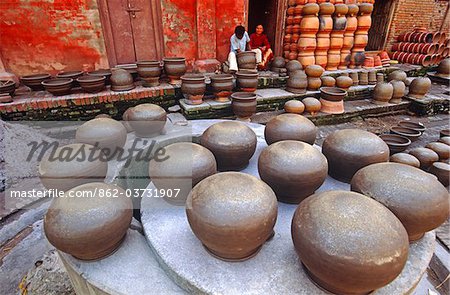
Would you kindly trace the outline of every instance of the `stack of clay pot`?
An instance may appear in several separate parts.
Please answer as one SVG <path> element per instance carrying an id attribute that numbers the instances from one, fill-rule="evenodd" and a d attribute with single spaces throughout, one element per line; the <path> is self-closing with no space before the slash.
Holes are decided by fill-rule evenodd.
<path id="1" fill-rule="evenodd" d="M 331 16 L 335 10 L 335 6 L 329 2 L 325 2 L 320 4 L 320 10 L 319 23 L 320 21 L 319 31 L 317 34 L 317 44 L 315 52 L 315 63 L 323 68 L 326 68 L 328 61 L 328 51 L 330 47 L 330 34 L 333 29 L 333 20 Z"/>
<path id="2" fill-rule="evenodd" d="M 397 39 L 399 43 L 395 43 L 392 47 L 392 58 L 404 63 L 415 64 L 425 66 L 436 65 L 445 58 L 449 56 L 450 51 L 448 39 L 446 39 L 446 33 L 442 32 L 428 32 L 423 28 L 419 28 L 411 32 L 400 35 Z"/>
<path id="3" fill-rule="evenodd" d="M 271 71 L 279 74 L 279 77 L 286 77 L 287 75 L 286 63 L 284 58 L 279 56 L 280 57 L 275 57 L 271 65 Z"/>
<path id="4" fill-rule="evenodd" d="M 284 44 L 283 48 L 284 50 L 284 58 L 288 60 L 296 60 L 298 53 L 297 43 L 299 39 L 300 35 L 300 25 L 303 17 L 302 14 L 303 8 L 307 1 L 305 0 L 290 0 L 289 3 L 289 7 L 287 10 L 287 14 L 285 31 Z"/>
<path id="5" fill-rule="evenodd" d="M 326 69 L 329 70 L 337 70 L 340 64 L 341 56 L 341 52 L 343 45 L 344 34 L 347 26 L 347 20 L 346 15 L 348 12 L 348 6 L 345 4 L 335 4 L 335 11 L 333 17 L 333 29 L 331 33 L 330 40 L 330 48 L 328 52 L 328 61 Z"/>
<path id="6" fill-rule="evenodd" d="M 298 53 L 298 59 L 304 67 L 316 64 L 314 53 L 317 45 L 316 33 L 317 34 L 319 30 L 319 20 L 318 15 L 320 8 L 318 4 L 314 3 L 309 3 L 304 6 L 302 11 L 303 15 L 300 26 L 300 37 L 297 45 Z"/>
<path id="7" fill-rule="evenodd" d="M 319 89 L 322 85 L 322 81 L 320 77 L 321 77 L 324 72 L 324 70 L 321 66 L 317 65 L 309 65 L 305 70 L 305 72 L 308 77 L 308 90 L 313 91 L 315 91 Z"/>
<path id="8" fill-rule="evenodd" d="M 339 69 L 346 69 L 350 63 L 351 51 L 354 45 L 354 34 L 358 26 L 358 20 L 356 16 L 360 8 L 356 5 L 352 4 L 348 5 L 347 20 L 347 26 L 344 33 L 343 45 L 342 47 L 340 59 Z"/>
<path id="9" fill-rule="evenodd" d="M 368 32 L 370 28 L 372 23 L 371 14 L 373 10 L 373 4 L 367 3 L 363 3 L 359 5 L 359 11 L 357 19 L 358 21 L 357 29 L 355 33 L 354 41 L 354 45 L 352 49 L 352 55 L 351 59 L 350 68 L 354 68 L 360 65 L 359 59 L 362 59 L 362 55 L 364 55 L 365 48 L 368 42 Z"/>

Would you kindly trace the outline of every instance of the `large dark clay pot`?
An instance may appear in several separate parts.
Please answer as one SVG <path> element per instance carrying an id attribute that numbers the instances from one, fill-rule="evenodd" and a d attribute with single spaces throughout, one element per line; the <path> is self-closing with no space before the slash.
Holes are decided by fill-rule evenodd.
<path id="1" fill-rule="evenodd" d="M 44 218 L 44 229 L 47 239 L 53 246 L 59 250 L 72 255 L 76 258 L 83 260 L 95 260 L 103 258 L 113 253 L 121 244 L 124 239 L 132 219 L 132 204 L 131 199 L 127 198 L 124 190 L 118 186 L 102 183 L 91 183 L 76 187 L 66 193 L 63 198 L 55 198 L 52 202 Z M 69 194 L 91 194 L 93 197 L 74 197 Z M 101 195 L 113 194 L 117 192 L 115 197 L 101 197 Z"/>
<path id="2" fill-rule="evenodd" d="M 449 197 L 448 192 L 442 184 L 432 175 L 410 166 L 396 163 L 379 163 L 364 168 L 357 172 L 353 178 L 351 184 L 352 190 L 369 196 L 387 207 L 398 217 L 405 227 L 408 233 L 410 241 L 414 241 L 423 237 L 424 233 L 432 230 L 436 228 L 446 221 L 449 215 Z"/>
<path id="3" fill-rule="evenodd" d="M 256 62 L 256 53 L 252 51 L 245 51 L 237 54 L 237 59 L 238 67 L 239 69 L 250 70 L 255 70 L 257 65 Z"/>
<path id="4" fill-rule="evenodd" d="M 241 91 L 248 92 L 255 92 L 258 86 L 258 72 L 254 71 L 246 70 L 241 70 L 236 73 L 237 80 L 237 84 Z"/>
<path id="5" fill-rule="evenodd" d="M 392 155 L 390 158 L 390 162 L 393 162 L 408 165 L 416 168 L 420 168 L 420 162 L 417 158 L 412 155 L 405 153 L 399 153 Z"/>
<path id="6" fill-rule="evenodd" d="M 256 113 L 257 107 L 257 98 L 256 94 L 247 92 L 236 92 L 231 95 L 232 101 L 232 109 L 235 115 L 237 116 L 238 120 L 245 120 L 250 121 L 250 117 Z"/>
<path id="7" fill-rule="evenodd" d="M 429 170 L 430 173 L 436 176 L 441 183 L 446 187 L 450 186 L 449 185 L 450 177 L 450 166 L 448 163 L 436 162 L 434 163 L 433 163 Z"/>
<path id="8" fill-rule="evenodd" d="M 363 195 L 346 191 L 329 191 L 316 194 L 304 200 L 298 207 L 293 217 L 291 229 L 293 242 L 297 253 L 311 278 L 319 285 L 334 294 L 367 294 L 390 283 L 400 274 L 407 260 L 409 247 L 407 234 L 404 227 L 394 214 L 377 202 Z"/>
<path id="9" fill-rule="evenodd" d="M 307 76 L 303 71 L 299 70 L 300 71 L 291 72 L 287 81 L 286 90 L 293 93 L 297 94 L 301 94 L 306 93 L 308 85 L 308 80 Z"/>
<path id="10" fill-rule="evenodd" d="M 56 76 L 57 78 L 68 79 L 73 79 L 72 86 L 73 88 L 80 87 L 79 83 L 77 81 L 78 78 L 83 76 L 85 72 L 81 71 L 65 71 L 67 72 L 61 71 L 63 72 L 59 72 Z"/>
<path id="11" fill-rule="evenodd" d="M 87 73 L 88 76 L 100 77 L 104 77 L 106 78 L 105 83 L 106 85 L 110 85 L 111 83 L 110 78 L 112 74 L 111 70 L 109 69 L 100 69 L 98 70 L 92 71 Z"/>
<path id="12" fill-rule="evenodd" d="M 188 221 L 193 232 L 209 252 L 218 258 L 229 261 L 240 261 L 248 259 L 257 254 L 261 247 L 272 235 L 277 216 L 277 201 L 274 193 L 267 184 L 253 176 L 246 174 L 234 172 L 217 173 L 205 179 L 194 187 L 186 202 L 186 210 Z"/>
<path id="13" fill-rule="evenodd" d="M 411 150 L 410 149 L 409 153 L 417 158 L 420 162 L 421 163 L 420 168 L 426 171 L 429 167 L 430 168 L 433 163 L 439 161 L 439 156 L 436 152 L 431 149 L 427 148 L 415 148 Z"/>
<path id="14" fill-rule="evenodd" d="M 268 145 L 270 145 L 273 143 L 285 140 L 293 140 L 305 142 L 313 145 L 315 142 L 317 134 L 317 128 L 312 121 L 303 116 L 295 114 L 281 114 L 272 119 L 266 124 L 265 131 L 265 139 Z"/>
<path id="15" fill-rule="evenodd" d="M 98 144 L 98 148 L 104 149 L 103 152 L 108 156 L 112 156 L 114 153 L 122 150 L 125 144 L 127 137 L 127 131 L 123 124 L 113 119 L 107 118 L 98 118 L 86 122 L 77 128 L 75 138 L 77 143 L 83 143 L 93 145 Z"/>
<path id="16" fill-rule="evenodd" d="M 430 149 L 437 153 L 439 157 L 440 162 L 441 161 L 449 159 L 450 155 L 450 146 L 447 145 L 447 144 L 440 142 L 434 142 L 427 144 L 425 147 Z"/>
<path id="17" fill-rule="evenodd" d="M 381 105 L 388 104 L 391 99 L 393 98 L 394 88 L 392 84 L 383 82 L 381 83 L 377 83 L 373 91 L 373 103 Z"/>
<path id="18" fill-rule="evenodd" d="M 324 182 L 327 176 L 328 168 L 327 161 L 323 154 L 309 144 L 299 141 L 285 140 L 273 144 L 263 150 L 258 161 L 258 169 L 261 179 L 269 185 L 273 189 L 277 196 L 279 201 L 289 203 L 298 204 L 307 197 L 313 194 Z"/>
<path id="19" fill-rule="evenodd" d="M 76 79 L 78 83 L 84 91 L 90 93 L 97 93 L 105 89 L 106 85 L 105 80 L 106 82 L 106 77 L 104 76 L 99 77 L 95 76 L 87 75 L 86 76 L 82 76 Z"/>
<path id="20" fill-rule="evenodd" d="M 166 123 L 167 116 L 165 110 L 159 106 L 154 104 L 141 104 L 129 109 L 127 117 L 130 125 L 135 132 L 138 137 L 153 137 L 161 134 Z"/>
<path id="21" fill-rule="evenodd" d="M 161 65 L 160 61 L 138 61 L 137 64 L 137 71 L 142 80 L 144 81 L 143 86 L 146 87 L 154 87 L 159 85 L 159 79 L 161 75 L 162 71 Z"/>
<path id="22" fill-rule="evenodd" d="M 180 77 L 184 75 L 187 71 L 186 60 L 185 58 L 178 57 L 175 57 L 171 58 L 165 58 L 163 59 L 164 65 L 164 69 L 166 74 L 169 78 L 170 79 L 169 83 L 172 84 L 180 84 L 181 82 Z"/>
<path id="23" fill-rule="evenodd" d="M 220 102 L 225 102 L 229 101 L 229 98 L 232 93 L 233 87 L 233 76 L 229 74 L 218 74 L 210 77 L 211 81 L 211 85 L 216 96 L 216 100 Z"/>
<path id="24" fill-rule="evenodd" d="M 200 145 L 188 142 L 176 143 L 164 147 L 165 152 L 164 157 L 167 159 L 163 161 L 156 159 L 152 159 L 149 164 L 149 176 L 156 188 L 166 191 L 165 199 L 170 203 L 184 205 L 189 194 L 194 186 L 204 179 L 216 173 L 217 171 L 217 165 L 214 155 L 207 149 Z M 179 190 L 178 195 L 176 192 Z"/>
<path id="25" fill-rule="evenodd" d="M 186 103 L 194 105 L 203 103 L 203 99 L 206 88 L 205 76 L 201 74 L 188 74 L 181 77 L 182 82 L 181 87 L 182 92 L 187 100 Z"/>
<path id="26" fill-rule="evenodd" d="M 409 92 L 408 96 L 414 98 L 419 99 L 423 99 L 424 97 L 429 91 L 431 87 L 431 81 L 429 78 L 425 77 L 416 77 L 411 83 L 409 87 Z"/>
<path id="27" fill-rule="evenodd" d="M 51 76 L 52 75 L 44 73 L 46 74 L 36 74 L 24 76 L 20 77 L 20 82 L 34 91 L 40 91 L 45 89 L 43 85 L 40 83 L 51 78 Z"/>
<path id="28" fill-rule="evenodd" d="M 111 68 L 112 74 L 110 78 L 111 82 L 111 90 L 116 91 L 127 91 L 135 88 L 135 86 L 134 81 L 132 76 L 127 70 L 118 68 L 113 68 L 112 70 Z"/>
<path id="29" fill-rule="evenodd" d="M 389 148 L 383 140 L 374 134 L 369 132 L 357 129 L 346 129 L 337 131 L 327 137 L 324 142 L 322 148 L 323 154 L 327 157 L 329 165 L 329 174 L 334 178 L 341 181 L 349 183 L 356 172 L 360 169 L 371 164 L 389 161 Z"/>
<path id="30" fill-rule="evenodd" d="M 393 92 L 392 99 L 388 102 L 392 103 L 396 103 L 395 104 L 401 103 L 402 99 L 405 95 L 406 87 L 404 82 L 402 81 L 393 80 L 393 81 L 389 82 L 392 84 L 393 88 Z"/>
<path id="31" fill-rule="evenodd" d="M 256 149 L 257 140 L 256 135 L 253 130 L 243 123 L 232 121 L 226 121 L 224 122 L 216 123 L 208 128 L 201 137 L 201 144 L 213 153 L 217 161 L 219 171 L 238 171 L 243 169 L 248 166 L 250 158 L 252 157 Z"/>
<path id="32" fill-rule="evenodd" d="M 69 95 L 73 86 L 73 79 L 69 78 L 54 78 L 56 79 L 51 79 L 41 82 L 41 84 L 45 87 L 46 91 L 50 92 L 52 95 L 57 96 Z"/>

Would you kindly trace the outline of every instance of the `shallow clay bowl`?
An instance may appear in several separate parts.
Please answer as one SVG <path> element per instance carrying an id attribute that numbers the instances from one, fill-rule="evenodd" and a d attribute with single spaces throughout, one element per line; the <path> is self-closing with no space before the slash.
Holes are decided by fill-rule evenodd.
<path id="1" fill-rule="evenodd" d="M 395 134 L 383 134 L 379 136 L 389 147 L 391 155 L 401 152 L 405 150 L 410 146 L 411 142 L 411 140 L 404 136 L 399 135 Z"/>
<path id="2" fill-rule="evenodd" d="M 15 82 L 11 80 L 0 80 L 0 94 L 5 93 L 10 94 L 8 95 L 13 96 L 15 92 Z"/>
<path id="3" fill-rule="evenodd" d="M 42 82 L 41 84 L 45 87 L 46 90 L 55 96 L 60 96 L 70 94 L 70 92 L 73 86 L 73 79 L 69 78 L 57 78 L 55 79 L 47 80 Z"/>
<path id="4" fill-rule="evenodd" d="M 394 134 L 400 135 L 406 137 L 412 141 L 414 141 L 418 139 L 422 134 L 421 132 L 413 129 L 397 126 L 391 128 L 391 133 Z"/>
<path id="5" fill-rule="evenodd" d="M 21 83 L 30 88 L 34 91 L 39 91 L 44 90 L 44 88 L 41 83 L 42 82 L 51 78 L 51 76 L 52 75 L 44 73 L 46 74 L 37 74 L 24 76 L 20 77 L 20 79 Z"/>
<path id="6" fill-rule="evenodd" d="M 426 130 L 426 128 L 422 123 L 418 122 L 404 121 L 400 121 L 398 124 L 398 126 L 407 128 L 411 129 L 416 130 L 422 133 Z"/>
<path id="7" fill-rule="evenodd" d="M 347 95 L 347 91 L 341 89 L 336 87 L 321 87 L 320 90 L 321 94 L 321 98 L 322 98 L 329 101 L 342 101 L 345 97 Z"/>
<path id="8" fill-rule="evenodd" d="M 106 77 L 104 76 L 99 77 L 97 76 L 92 76 L 86 75 L 88 76 L 82 76 L 78 78 L 77 77 L 77 81 L 84 91 L 91 93 L 96 93 L 101 91 L 105 89 L 106 83 L 105 85 Z"/>

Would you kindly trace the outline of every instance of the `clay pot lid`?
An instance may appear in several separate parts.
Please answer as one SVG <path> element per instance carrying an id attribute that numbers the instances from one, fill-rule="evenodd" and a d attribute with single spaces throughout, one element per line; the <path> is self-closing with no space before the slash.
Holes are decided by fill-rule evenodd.
<path id="1" fill-rule="evenodd" d="M 204 131 L 202 138 L 207 137 L 209 142 L 218 142 L 226 149 L 231 149 L 238 144 L 242 144 L 250 146 L 254 145 L 253 144 L 252 140 L 248 140 L 248 138 L 253 138 L 256 142 L 256 135 L 254 131 L 246 125 L 242 123 L 234 121 L 226 121 L 214 124 Z"/>
<path id="2" fill-rule="evenodd" d="M 245 92 L 236 92 L 230 95 L 232 99 L 247 100 L 254 100 L 258 97 L 257 96 L 255 93 Z"/>
<path id="3" fill-rule="evenodd" d="M 89 83 L 102 82 L 106 80 L 106 76 L 86 75 L 87 76 L 81 76 L 75 80 L 81 84 L 85 83 Z"/>
<path id="4" fill-rule="evenodd" d="M 348 4 L 348 12 L 347 14 L 352 16 L 357 14 L 359 12 L 359 8 L 358 5 L 354 4 L 350 4 L 349 6 Z"/>
<path id="5" fill-rule="evenodd" d="M 66 72 L 59 72 L 56 76 L 56 77 L 61 78 L 76 78 L 85 74 L 84 73 L 83 71 L 68 71 Z"/>
<path id="6" fill-rule="evenodd" d="M 390 157 L 390 162 L 392 162 L 409 165 L 418 168 L 420 168 L 420 162 L 417 158 L 412 155 L 405 153 L 396 153 Z"/>
<path id="7" fill-rule="evenodd" d="M 205 82 L 206 79 L 204 75 L 202 74 L 186 74 L 180 77 L 183 82 L 197 82 L 195 83 L 201 82 Z"/>
<path id="8" fill-rule="evenodd" d="M 136 64 L 138 67 L 141 66 L 158 66 L 158 68 L 161 64 L 161 62 L 156 60 L 143 60 L 141 61 L 137 61 Z"/>
<path id="9" fill-rule="evenodd" d="M 319 4 L 320 8 L 320 10 L 319 14 L 322 15 L 332 15 L 335 11 L 335 5 L 334 5 L 331 3 L 327 2 L 324 2 Z"/>
<path id="10" fill-rule="evenodd" d="M 422 132 L 423 132 L 427 129 L 426 128 L 422 123 L 418 122 L 412 122 L 407 120 L 403 120 L 398 123 L 398 126 L 407 128 L 416 130 Z"/>
<path id="11" fill-rule="evenodd" d="M 422 134 L 421 132 L 413 129 L 397 126 L 395 126 L 390 129 L 391 131 L 392 132 L 399 135 L 405 136 L 409 138 L 417 138 L 421 136 Z"/>
<path id="12" fill-rule="evenodd" d="M 40 74 L 35 74 L 23 76 L 20 77 L 21 80 L 28 81 L 40 80 L 47 79 L 51 78 L 51 75 L 46 73 L 42 73 Z"/>
<path id="13" fill-rule="evenodd" d="M 319 65 L 309 65 L 305 70 L 306 75 L 309 77 L 319 77 L 323 74 L 325 70 Z"/>
<path id="14" fill-rule="evenodd" d="M 411 140 L 408 138 L 400 135 L 394 134 L 383 134 L 379 136 L 387 144 L 391 146 L 406 147 L 410 145 L 411 144 Z"/>
<path id="15" fill-rule="evenodd" d="M 373 8 L 373 4 L 367 3 L 363 3 L 359 4 L 359 12 L 364 14 L 368 14 L 372 13 L 374 6 Z"/>
<path id="16" fill-rule="evenodd" d="M 232 81 L 233 79 L 233 75 L 229 74 L 217 74 L 210 76 L 210 79 L 213 81 Z"/>
<path id="17" fill-rule="evenodd" d="M 340 4 L 335 4 L 334 7 L 335 5 L 335 10 L 334 14 L 337 15 L 345 15 L 347 14 L 349 9 L 347 5 L 342 3 Z"/>
<path id="18" fill-rule="evenodd" d="M 47 80 L 41 82 L 42 85 L 47 87 L 66 86 L 70 85 L 72 84 L 74 80 L 71 78 L 56 78 Z"/>
<path id="19" fill-rule="evenodd" d="M 161 107 L 157 105 L 153 104 L 145 103 L 146 104 L 141 104 L 129 109 L 127 113 L 127 120 L 130 121 L 158 121 L 160 120 L 165 121 L 166 119 L 166 114 L 165 110 Z"/>
<path id="20" fill-rule="evenodd" d="M 320 10 L 320 6 L 318 4 L 314 3 L 307 3 L 303 8 L 302 12 L 304 16 L 309 15 L 316 15 L 318 14 Z"/>

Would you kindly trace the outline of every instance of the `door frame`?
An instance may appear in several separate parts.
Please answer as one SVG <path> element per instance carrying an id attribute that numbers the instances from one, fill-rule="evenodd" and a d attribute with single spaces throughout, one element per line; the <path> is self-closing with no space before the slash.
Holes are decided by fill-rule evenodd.
<path id="1" fill-rule="evenodd" d="M 107 56 L 110 67 L 112 67 L 118 64 L 112 28 L 112 22 L 110 17 L 109 12 L 108 0 L 97 0 L 98 7 L 106 51 Z M 162 20 L 161 1 L 159 0 L 148 0 L 151 6 L 151 10 L 153 22 L 154 25 L 156 54 L 159 60 L 163 59 L 165 53 L 164 49 L 163 30 Z"/>

